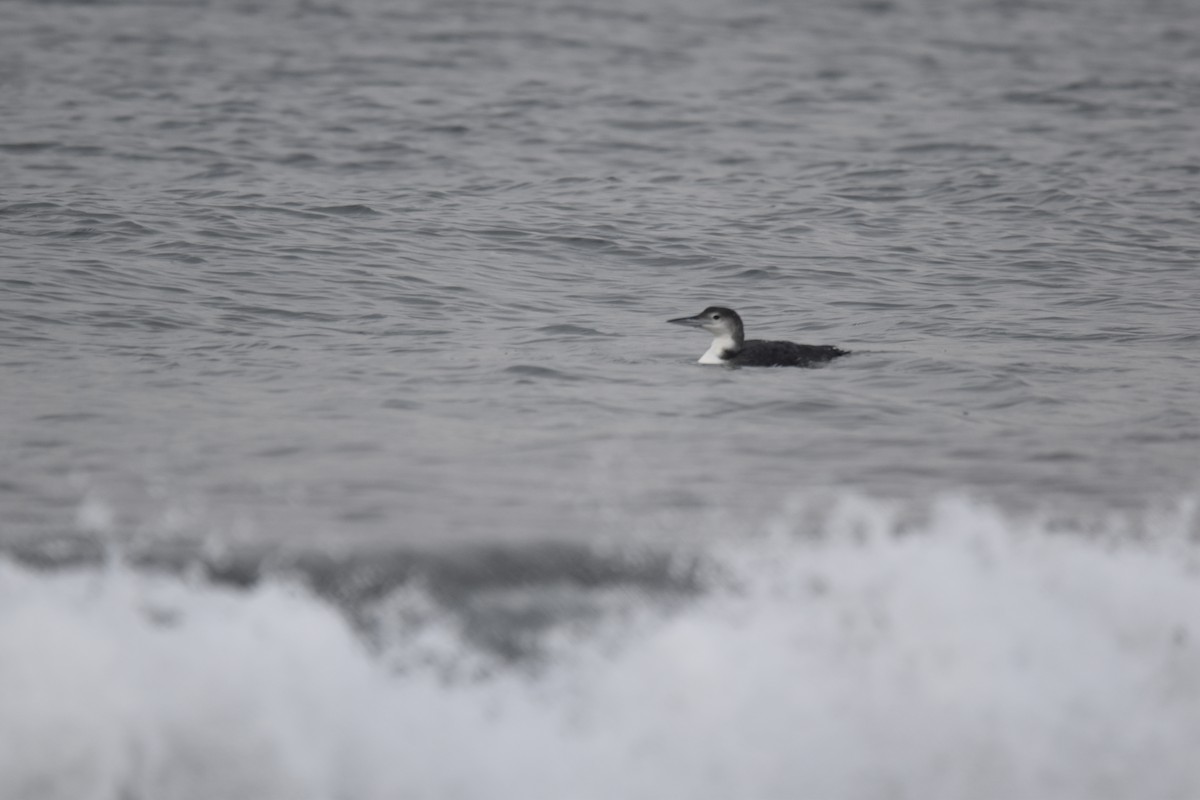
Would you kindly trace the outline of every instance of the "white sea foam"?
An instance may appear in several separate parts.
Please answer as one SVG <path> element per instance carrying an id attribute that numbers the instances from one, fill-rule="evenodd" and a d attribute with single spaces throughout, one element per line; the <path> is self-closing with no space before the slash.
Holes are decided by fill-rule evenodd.
<path id="1" fill-rule="evenodd" d="M 394 800 L 398 798 L 871 798 L 1188 798 L 1200 796 L 1200 614 L 1200 580 L 1188 513 L 1155 521 L 1155 535 L 1139 541 L 1048 532 L 1046 524 L 1016 521 L 994 510 L 956 501 L 941 504 L 907 535 L 893 535 L 900 512 L 878 503 L 849 499 L 821 518 L 819 538 L 795 531 L 812 523 L 805 509 L 783 514 L 772 529 L 713 548 L 728 580 L 681 609 L 615 621 L 605 631 L 556 643 L 549 666 L 534 677 L 514 669 L 472 682 L 447 683 L 431 671 L 390 672 L 329 604 L 282 582 L 243 592 L 119 570 L 46 574 L 0 564 L 0 797 L 16 800 Z M 440 635 L 457 641 L 448 621 Z"/>

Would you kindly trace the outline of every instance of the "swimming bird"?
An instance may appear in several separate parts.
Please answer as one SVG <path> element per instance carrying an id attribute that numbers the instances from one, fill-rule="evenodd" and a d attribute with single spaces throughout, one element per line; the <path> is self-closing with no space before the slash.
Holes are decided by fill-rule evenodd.
<path id="1" fill-rule="evenodd" d="M 701 328 L 711 333 L 714 338 L 709 348 L 699 359 L 699 364 L 721 364 L 737 366 L 784 366 L 811 367 L 848 354 L 848 351 L 829 345 L 805 345 L 785 341 L 745 340 L 743 323 L 739 315 L 732 309 L 716 306 L 710 306 L 695 316 L 667 320 L 671 323 Z"/>

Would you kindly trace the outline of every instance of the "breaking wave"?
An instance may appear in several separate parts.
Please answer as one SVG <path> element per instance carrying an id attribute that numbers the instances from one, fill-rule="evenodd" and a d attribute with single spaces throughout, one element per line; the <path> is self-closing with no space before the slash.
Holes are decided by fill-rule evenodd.
<path id="1" fill-rule="evenodd" d="M 403 581 L 349 609 L 294 572 L 238 588 L 193 575 L 111 564 L 45 570 L 11 560 L 0 563 L 0 797 L 24 800 L 394 800 L 398 798 L 829 798 L 1196 797 L 1200 792 L 1194 749 L 1200 738 L 1200 560 L 1194 506 L 1065 530 L 1061 521 L 1017 516 L 962 499 L 944 499 L 921 512 L 856 496 L 821 505 L 802 501 L 754 530 L 701 547 L 691 571 L 668 591 L 645 582 L 580 583 L 547 573 L 455 598 L 427 580 Z M 529 647 L 504 650 L 471 633 L 489 613 L 545 618 L 547 608 L 559 609 L 553 620 L 522 627 Z"/>

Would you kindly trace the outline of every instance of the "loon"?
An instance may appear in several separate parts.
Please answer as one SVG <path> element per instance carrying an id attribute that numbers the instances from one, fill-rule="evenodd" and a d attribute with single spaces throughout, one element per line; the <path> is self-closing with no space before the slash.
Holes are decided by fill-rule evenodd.
<path id="1" fill-rule="evenodd" d="M 699 360 L 699 364 L 720 364 L 738 366 L 782 366 L 811 367 L 848 354 L 848 351 L 829 345 L 805 345 L 785 341 L 745 340 L 743 323 L 739 315 L 732 309 L 716 306 L 711 306 L 694 316 L 667 320 L 671 323 L 701 328 L 711 333 L 714 337 L 712 344 Z"/>

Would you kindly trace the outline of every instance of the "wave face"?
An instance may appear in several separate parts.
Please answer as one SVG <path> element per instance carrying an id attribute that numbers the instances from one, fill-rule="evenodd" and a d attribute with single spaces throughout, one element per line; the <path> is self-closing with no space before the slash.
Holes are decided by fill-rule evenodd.
<path id="1" fill-rule="evenodd" d="M 117 564 L 46 572 L 8 562 L 0 572 L 0 797 L 126 800 L 473 798 L 1011 798 L 1194 797 L 1200 790 L 1193 754 L 1200 735 L 1200 583 L 1194 505 L 1135 520 L 1112 518 L 1086 531 L 1063 531 L 1061 521 L 1017 517 L 956 497 L 919 511 L 847 495 L 824 503 L 798 502 L 734 544 L 724 540 L 702 548 L 690 580 L 671 587 L 614 583 L 585 590 L 554 574 L 481 587 L 471 599 L 424 580 L 399 584 L 348 611 L 300 577 L 271 577 L 247 589 Z M 470 636 L 470 605 L 515 609 L 558 608 L 554 622 L 523 630 L 537 655 L 513 657 Z"/>

